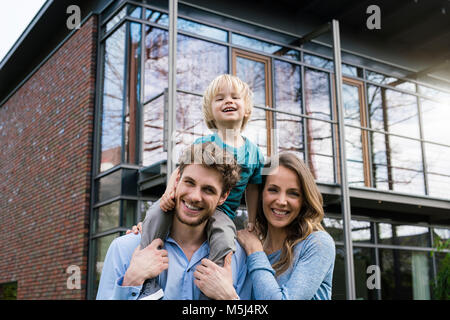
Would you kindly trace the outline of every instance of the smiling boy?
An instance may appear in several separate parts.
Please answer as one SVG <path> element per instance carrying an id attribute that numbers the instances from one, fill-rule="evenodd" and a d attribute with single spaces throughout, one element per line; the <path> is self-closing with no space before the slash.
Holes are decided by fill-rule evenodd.
<path id="1" fill-rule="evenodd" d="M 230 252 L 235 252 L 236 229 L 233 219 L 244 195 L 246 200 L 248 215 L 248 228 L 252 231 L 255 221 L 258 199 L 258 184 L 262 183 L 261 170 L 264 164 L 264 158 L 259 148 L 242 134 L 250 118 L 253 109 L 252 92 L 248 85 L 236 76 L 225 74 L 217 77 L 209 84 L 203 96 L 202 109 L 205 123 L 214 133 L 197 139 L 193 144 L 213 143 L 214 148 L 232 153 L 241 169 L 240 179 L 232 189 L 224 202 L 219 205 L 210 219 L 206 228 L 210 249 L 209 259 L 219 265 L 223 265 L 225 256 Z M 169 213 L 177 206 L 174 199 L 175 193 L 175 181 L 179 172 L 176 168 L 169 180 L 165 193 L 157 204 L 153 205 L 147 213 L 142 228 L 142 234 L 141 247 L 144 248 L 157 238 L 164 238 L 170 228 L 171 221 Z M 159 299 L 164 294 L 155 279 L 148 279 L 145 283 L 140 297 Z M 196 207 L 186 207 L 194 212 Z"/>

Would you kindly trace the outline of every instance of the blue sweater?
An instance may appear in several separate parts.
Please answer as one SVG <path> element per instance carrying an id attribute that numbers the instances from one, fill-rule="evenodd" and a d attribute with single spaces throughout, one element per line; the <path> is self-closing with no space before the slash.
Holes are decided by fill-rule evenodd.
<path id="1" fill-rule="evenodd" d="M 294 256 L 292 265 L 283 273 L 276 278 L 275 272 L 271 265 L 280 259 L 281 250 L 275 252 L 267 256 L 264 252 L 260 251 L 249 255 L 247 262 L 248 269 L 253 285 L 253 297 L 257 300 L 331 300 L 332 278 L 334 266 L 335 254 L 335 245 L 333 240 L 329 234 L 323 231 L 317 231 L 309 235 L 306 239 L 299 243 L 294 248 Z"/>

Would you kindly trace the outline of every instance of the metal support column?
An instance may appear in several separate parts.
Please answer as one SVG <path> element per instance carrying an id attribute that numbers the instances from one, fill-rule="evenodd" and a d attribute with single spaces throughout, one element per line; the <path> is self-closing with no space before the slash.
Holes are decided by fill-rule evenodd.
<path id="1" fill-rule="evenodd" d="M 167 113 L 168 117 L 167 154 L 167 183 L 175 167 L 176 160 L 175 162 L 173 158 L 174 146 L 174 136 L 176 128 L 176 97 L 177 93 L 176 80 L 176 57 L 177 47 L 176 49 L 177 41 L 177 12 L 178 0 L 169 0 L 169 72 L 168 95 L 168 108 Z"/>
<path id="2" fill-rule="evenodd" d="M 348 300 L 355 300 L 356 296 L 354 272 L 353 251 L 351 235 L 351 213 L 348 182 L 347 179 L 347 166 L 345 148 L 345 132 L 343 106 L 342 93 L 342 80 L 340 39 L 339 22 L 336 20 L 332 20 L 333 47 L 334 57 L 335 85 L 338 125 L 339 153 L 340 161 L 340 175 L 341 197 L 341 207 L 343 218 L 344 236 L 345 258 L 346 290 L 346 295 Z"/>

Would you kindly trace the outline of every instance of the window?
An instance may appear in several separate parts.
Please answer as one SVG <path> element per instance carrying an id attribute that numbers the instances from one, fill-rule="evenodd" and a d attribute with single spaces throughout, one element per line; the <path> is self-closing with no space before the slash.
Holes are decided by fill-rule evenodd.
<path id="1" fill-rule="evenodd" d="M 0 284 L 0 300 L 17 300 L 17 282 L 11 282 L 7 283 L 4 283 Z"/>
<path id="2" fill-rule="evenodd" d="M 253 92 L 253 100 L 254 106 L 261 107 L 272 107 L 271 64 L 270 59 L 259 55 L 246 52 L 241 50 L 233 49 L 232 54 L 232 65 L 233 73 L 249 85 Z M 254 108 L 251 117 L 242 135 L 248 138 L 260 148 L 264 156 L 270 156 L 272 152 L 272 112 L 258 108 Z"/>

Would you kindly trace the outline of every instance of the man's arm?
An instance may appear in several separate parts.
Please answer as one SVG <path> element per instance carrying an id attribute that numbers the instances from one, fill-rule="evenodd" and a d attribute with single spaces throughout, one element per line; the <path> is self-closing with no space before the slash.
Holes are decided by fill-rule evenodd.
<path id="1" fill-rule="evenodd" d="M 99 300 L 120 300 L 137 299 L 142 286 L 132 287 L 122 287 L 123 278 L 128 268 L 133 252 L 140 242 L 140 235 L 127 235 L 118 238 L 113 241 L 108 249 L 103 266 L 96 299 Z"/>

